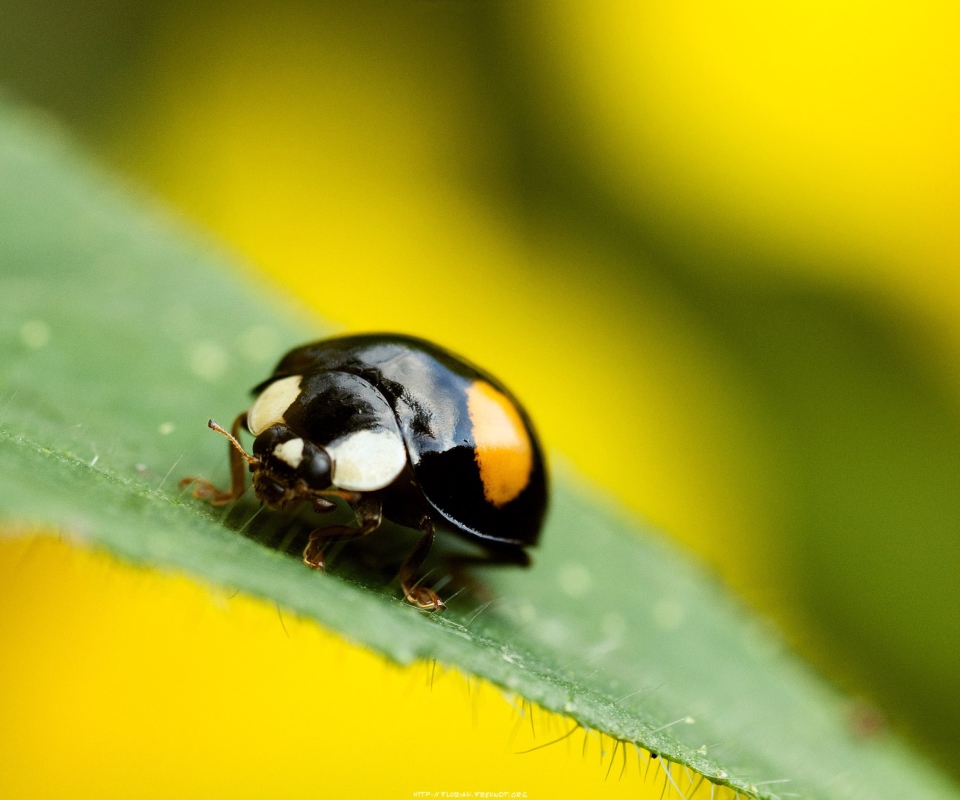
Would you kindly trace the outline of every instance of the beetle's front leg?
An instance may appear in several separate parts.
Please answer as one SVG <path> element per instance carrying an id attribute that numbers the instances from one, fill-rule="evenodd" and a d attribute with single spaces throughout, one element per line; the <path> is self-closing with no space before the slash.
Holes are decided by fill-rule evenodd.
<path id="1" fill-rule="evenodd" d="M 193 484 L 193 496 L 198 499 L 207 501 L 213 506 L 222 506 L 240 498 L 245 490 L 245 480 L 244 457 L 241 451 L 231 441 L 229 445 L 229 451 L 231 478 L 231 486 L 228 492 L 221 490 L 209 481 L 201 478 L 187 477 L 182 479 L 177 486 L 182 490 Z M 242 427 L 246 424 L 247 412 L 243 412 L 234 420 L 231 430 L 234 440 L 238 439 Z M 216 430 L 223 431 L 218 425 Z"/>
<path id="2" fill-rule="evenodd" d="M 328 544 L 362 537 L 377 530 L 382 522 L 382 503 L 379 497 L 368 495 L 362 495 L 352 506 L 356 516 L 358 527 L 338 526 L 317 529 L 311 532 L 303 552 L 303 562 L 314 569 L 324 569 L 324 550 Z"/>
<path id="3" fill-rule="evenodd" d="M 421 522 L 420 527 L 424 534 L 414 549 L 408 556 L 401 567 L 399 573 L 399 578 L 406 600 L 422 609 L 433 611 L 444 610 L 446 607 L 437 594 L 433 590 L 423 586 L 413 580 L 434 543 L 435 536 L 433 523 L 429 516 L 425 516 Z"/>

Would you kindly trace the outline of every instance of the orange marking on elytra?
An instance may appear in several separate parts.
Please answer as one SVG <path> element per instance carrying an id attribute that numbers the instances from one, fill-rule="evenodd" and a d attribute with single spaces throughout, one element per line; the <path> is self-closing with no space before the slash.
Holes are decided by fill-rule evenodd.
<path id="1" fill-rule="evenodd" d="M 528 484 L 533 465 L 533 448 L 524 423 L 514 404 L 505 396 L 485 381 L 476 381 L 467 388 L 467 403 L 474 441 L 478 466 L 486 500 L 498 508 L 516 498 Z"/>

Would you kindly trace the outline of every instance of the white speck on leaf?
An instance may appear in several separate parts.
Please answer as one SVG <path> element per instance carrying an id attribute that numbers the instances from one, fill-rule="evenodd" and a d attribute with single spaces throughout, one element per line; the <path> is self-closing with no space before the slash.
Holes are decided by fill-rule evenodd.
<path id="1" fill-rule="evenodd" d="M 30 320 L 23 323 L 19 331 L 22 342 L 28 347 L 32 349 L 38 349 L 46 345 L 50 341 L 51 335 L 50 327 L 44 322 L 40 320 Z"/>
<path id="2" fill-rule="evenodd" d="M 562 591 L 571 597 L 576 598 L 583 598 L 589 591 L 592 584 L 592 577 L 589 571 L 585 567 L 580 564 L 569 564 L 560 570 L 558 576 L 560 587 Z"/>
<path id="3" fill-rule="evenodd" d="M 685 617 L 685 609 L 678 602 L 668 599 L 664 599 L 657 602 L 653 608 L 653 618 L 656 625 L 663 630 L 675 630 L 681 626 Z"/>
<path id="4" fill-rule="evenodd" d="M 226 351 L 219 345 L 213 342 L 206 341 L 194 344 L 190 349 L 188 356 L 188 362 L 192 373 L 198 377 L 208 381 L 216 381 L 224 375 L 227 369 L 228 359 Z"/>
<path id="5" fill-rule="evenodd" d="M 261 363 L 277 357 L 280 344 L 279 336 L 273 328 L 265 325 L 256 325 L 245 331 L 240 337 L 240 345 L 244 354 L 254 363 Z"/>
<path id="6" fill-rule="evenodd" d="M 555 646 L 560 646 L 568 639 L 568 628 L 562 621 L 555 619 L 548 619 L 536 626 L 535 631 L 539 638 L 546 643 Z"/>
<path id="7" fill-rule="evenodd" d="M 522 622 L 528 624 L 533 622 L 536 618 L 536 610 L 532 603 L 528 601 L 522 601 L 517 608 L 517 614 Z"/>

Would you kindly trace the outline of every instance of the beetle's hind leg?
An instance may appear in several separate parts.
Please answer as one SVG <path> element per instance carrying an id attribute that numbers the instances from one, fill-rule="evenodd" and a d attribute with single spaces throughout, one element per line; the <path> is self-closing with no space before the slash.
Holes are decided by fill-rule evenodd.
<path id="1" fill-rule="evenodd" d="M 399 571 L 399 578 L 406 600 L 422 609 L 433 611 L 444 610 L 446 606 L 432 589 L 420 585 L 414 581 L 414 577 L 422 565 L 434 542 L 435 536 L 433 522 L 427 515 L 420 523 L 420 527 L 424 534 L 414 549 L 407 557 Z"/>
<path id="2" fill-rule="evenodd" d="M 315 529 L 310 534 L 303 552 L 303 562 L 314 569 L 324 569 L 324 550 L 326 546 L 333 543 L 361 537 L 378 530 L 383 518 L 381 501 L 378 497 L 362 496 L 352 505 L 359 527 L 335 526 Z"/>
<path id="3" fill-rule="evenodd" d="M 213 506 L 222 506 L 240 498 L 245 490 L 245 479 L 244 456 L 231 441 L 229 445 L 231 480 L 231 488 L 227 491 L 221 490 L 209 481 L 201 478 L 189 477 L 183 478 L 177 486 L 182 490 L 193 484 L 193 496 L 198 499 L 207 501 Z M 234 420 L 231 431 L 233 437 L 236 441 L 240 434 L 241 428 L 246 424 L 247 412 L 243 412 Z"/>

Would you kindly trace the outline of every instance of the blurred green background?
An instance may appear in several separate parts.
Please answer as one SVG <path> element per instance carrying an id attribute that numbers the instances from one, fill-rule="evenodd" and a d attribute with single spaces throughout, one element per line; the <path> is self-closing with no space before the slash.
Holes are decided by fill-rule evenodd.
<path id="1" fill-rule="evenodd" d="M 673 4 L 669 3 L 236 3 L 4 2 L 0 2 L 0 81 L 10 93 L 60 120 L 108 163 L 247 255 L 253 279 L 268 280 L 345 328 L 404 330 L 432 337 L 486 365 L 524 397 L 549 446 L 631 508 L 701 555 L 728 582 L 785 629 L 794 646 L 865 704 L 862 716 L 875 721 L 874 708 L 960 775 L 960 228 L 960 11 L 946 3 Z"/>

